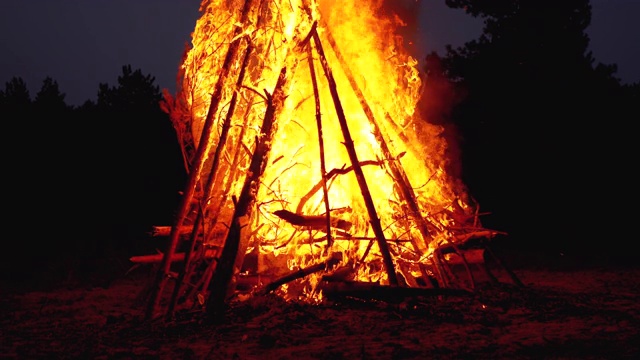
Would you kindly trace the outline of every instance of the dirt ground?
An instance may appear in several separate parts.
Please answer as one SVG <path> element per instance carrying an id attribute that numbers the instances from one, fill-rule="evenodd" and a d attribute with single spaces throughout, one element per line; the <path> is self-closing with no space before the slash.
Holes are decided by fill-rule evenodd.
<path id="1" fill-rule="evenodd" d="M 174 322 L 143 321 L 144 306 L 140 305 L 140 290 L 147 279 L 141 276 L 125 276 L 103 286 L 64 286 L 46 291 L 6 292 L 1 296 L 0 335 L 0 358 L 15 359 L 397 359 L 638 359 L 640 353 L 640 267 L 611 267 L 579 269 L 512 269 L 525 286 L 519 287 L 506 281 L 496 284 L 482 281 L 471 295 L 414 296 L 393 302 L 353 297 L 329 300 L 319 306 L 287 302 L 273 295 L 253 297 L 241 302 L 232 302 L 222 325 L 205 324 L 202 312 L 179 313 Z"/>

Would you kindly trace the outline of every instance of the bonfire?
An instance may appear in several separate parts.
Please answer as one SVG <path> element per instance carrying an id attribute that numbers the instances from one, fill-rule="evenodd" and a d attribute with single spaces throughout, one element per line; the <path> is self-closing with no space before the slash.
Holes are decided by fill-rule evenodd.
<path id="1" fill-rule="evenodd" d="M 165 93 L 164 110 L 169 113 L 181 147 L 188 178 L 173 225 L 154 227 L 154 235 L 168 237 L 168 247 L 162 254 L 136 257 L 133 262 L 159 262 L 158 274 L 151 287 L 147 316 L 154 317 L 162 304 L 170 316 L 180 307 L 202 307 L 216 313 L 228 300 L 270 291 L 288 300 L 319 302 L 339 284 L 396 288 L 434 289 L 463 288 L 447 266 L 456 258 L 467 266 L 472 253 L 466 245 L 473 239 L 490 239 L 500 232 L 481 227 L 479 208 L 460 179 L 448 173 L 448 144 L 441 127 L 421 118 L 416 109 L 424 85 L 416 60 L 406 49 L 406 40 L 397 34 L 406 22 L 380 0 L 203 0 L 191 42 L 179 70 L 179 88 L 175 95 Z M 172 290 L 166 294 L 168 280 Z"/>

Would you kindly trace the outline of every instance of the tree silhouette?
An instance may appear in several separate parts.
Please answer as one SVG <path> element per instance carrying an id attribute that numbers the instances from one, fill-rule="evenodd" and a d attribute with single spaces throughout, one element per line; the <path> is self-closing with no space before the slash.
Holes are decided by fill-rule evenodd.
<path id="1" fill-rule="evenodd" d="M 28 88 L 24 80 L 20 77 L 13 77 L 12 79 L 5 83 L 5 90 L 0 92 L 0 106 L 3 112 L 12 112 L 27 111 L 31 104 L 31 99 Z"/>
<path id="2" fill-rule="evenodd" d="M 36 95 L 34 102 L 35 109 L 41 112 L 56 112 L 60 113 L 69 110 L 69 106 L 65 102 L 66 95 L 60 91 L 58 83 L 50 77 L 46 77 L 43 81 L 40 91 Z"/>
<path id="3" fill-rule="evenodd" d="M 148 240 L 146 233 L 152 225 L 170 225 L 185 176 L 180 150 L 174 130 L 167 114 L 160 109 L 161 94 L 154 77 L 125 65 L 115 87 L 99 83 L 97 102 L 87 100 L 81 107 L 67 107 L 57 82 L 49 76 L 44 80 L 35 100 L 31 101 L 26 84 L 20 77 L 14 77 L 0 93 L 0 110 L 6 122 L 5 130 L 13 137 L 24 140 L 7 153 L 5 187 L 12 193 L 20 194 L 9 207 L 21 217 L 15 223 L 25 223 L 25 217 L 34 222 L 21 241 L 12 241 L 7 250 L 12 254 L 12 259 L 0 268 L 4 274 L 16 274 L 16 280 L 28 280 L 32 276 L 42 276 L 51 282 L 71 277 L 90 277 L 110 269 L 119 271 L 130 255 L 152 251 L 157 244 Z M 56 274 L 62 274 L 63 278 L 51 279 Z"/>
<path id="4" fill-rule="evenodd" d="M 454 107 L 452 116 L 462 135 L 463 176 L 473 195 L 494 214 L 485 221 L 485 225 L 501 228 L 517 237 L 556 247 L 583 236 L 590 231 L 570 224 L 571 213 L 593 204 L 592 191 L 602 184 L 603 172 L 596 170 L 606 164 L 598 161 L 609 150 L 602 146 L 605 138 L 613 134 L 602 125 L 604 121 L 623 121 L 635 87 L 623 88 L 615 75 L 616 65 L 593 65 L 595 61 L 588 49 L 589 39 L 585 31 L 590 24 L 591 8 L 588 0 L 570 0 L 559 2 L 532 0 L 446 0 L 449 7 L 462 9 L 471 15 L 484 19 L 484 30 L 480 37 L 456 49 L 449 46 L 442 62 L 443 71 L 466 97 Z M 594 214 L 583 214 L 585 219 Z M 547 226 L 554 226 L 551 233 Z"/>
<path id="5" fill-rule="evenodd" d="M 148 75 L 144 75 L 140 69 L 132 70 L 131 65 L 126 65 L 122 67 L 122 74 L 117 78 L 118 86 L 113 86 L 103 83 L 99 85 L 98 99 L 97 103 L 98 107 L 111 111 L 154 111 L 158 110 L 158 103 L 162 98 L 162 94 L 158 86 L 154 85 L 155 81 L 155 77 Z"/>
<path id="6" fill-rule="evenodd" d="M 140 69 L 132 70 L 130 65 L 122 66 L 122 73 L 118 78 L 116 87 L 100 83 L 96 104 L 90 103 L 83 104 L 83 111 L 94 113 L 91 142 L 86 145 L 92 148 L 95 155 L 92 176 L 98 181 L 101 191 L 95 194 L 103 204 L 110 205 L 95 210 L 101 223 L 115 232 L 113 236 L 120 239 L 125 246 L 131 246 L 131 241 L 127 242 L 127 235 L 135 233 L 140 237 L 142 227 L 147 231 L 151 225 L 169 224 L 178 201 L 178 192 L 181 188 L 185 175 L 182 167 L 180 150 L 174 130 L 167 114 L 162 111 L 159 104 L 162 96 L 153 76 L 144 74 Z"/>

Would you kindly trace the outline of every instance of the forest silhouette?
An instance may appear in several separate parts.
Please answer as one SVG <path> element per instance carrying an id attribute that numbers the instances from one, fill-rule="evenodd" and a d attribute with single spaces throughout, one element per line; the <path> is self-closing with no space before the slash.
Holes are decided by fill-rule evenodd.
<path id="1" fill-rule="evenodd" d="M 452 172 L 459 175 L 483 210 L 483 226 L 509 234 L 498 242 L 502 247 L 552 256 L 574 255 L 597 261 L 628 261 L 632 256 L 624 249 L 628 237 L 622 207 L 635 193 L 630 160 L 634 143 L 631 127 L 640 117 L 640 83 L 624 84 L 616 77 L 617 65 L 598 63 L 588 50 L 590 40 L 585 31 L 592 20 L 589 0 L 545 1 L 494 1 L 446 0 L 447 5 L 485 20 L 482 36 L 457 48 L 447 47 L 446 54 L 430 53 L 423 61 L 424 90 L 419 109 L 424 120 L 442 125 L 453 143 L 449 149 Z M 69 106 L 55 79 L 46 78 L 33 99 L 23 79 L 16 75 L 0 92 L 0 109 L 12 141 L 5 151 L 7 168 L 6 179 L 12 222 L 17 231 L 4 255 L 2 275 L 14 283 L 107 280 L 127 270 L 129 256 L 164 250 L 164 242 L 147 235 L 152 225 L 171 225 L 187 175 L 170 117 L 159 107 L 164 97 L 153 76 L 125 64 L 115 86 L 99 83 L 96 98 L 78 106 Z"/>

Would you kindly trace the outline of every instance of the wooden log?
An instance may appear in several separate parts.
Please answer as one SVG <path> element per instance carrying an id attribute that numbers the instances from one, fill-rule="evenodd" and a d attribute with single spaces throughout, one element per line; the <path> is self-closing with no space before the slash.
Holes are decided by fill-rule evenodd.
<path id="1" fill-rule="evenodd" d="M 228 176 L 224 185 L 224 193 L 221 197 L 221 204 L 229 199 L 232 184 L 236 181 L 239 169 L 237 165 L 240 160 L 240 155 L 245 148 L 241 146 L 237 146 L 231 164 L 231 169 L 237 169 Z M 211 261 L 207 267 L 201 280 L 198 281 L 199 285 L 200 286 L 192 288 L 187 298 L 193 298 L 197 292 L 197 288 L 201 288 L 204 293 L 208 289 L 210 281 L 217 265 L 217 261 Z M 243 124 L 237 137 L 239 139 L 243 139 L 248 126 L 247 125 L 252 105 L 249 105 L 245 111 Z M 209 218 L 210 223 L 216 223 L 221 210 L 221 205 L 214 210 Z M 228 229 L 225 229 L 224 233 L 219 235 L 211 234 L 212 238 L 214 235 L 218 238 L 227 238 L 228 234 Z M 235 198 L 232 198 L 235 206 Z M 211 240 L 208 236 L 207 239 Z"/>
<path id="2" fill-rule="evenodd" d="M 398 281 L 393 261 L 384 234 L 381 223 L 376 211 L 362 168 L 359 164 L 358 156 L 356 152 L 338 92 L 336 83 L 326 58 L 318 32 L 316 29 L 313 33 L 313 37 L 317 52 L 325 74 L 336 112 L 344 138 L 344 143 L 355 173 L 356 179 L 359 185 L 364 202 L 369 215 L 370 224 L 377 239 L 378 246 L 382 255 L 389 282 L 393 285 L 397 285 Z"/>
<path id="3" fill-rule="evenodd" d="M 506 271 L 511 279 L 514 283 L 515 284 L 520 287 L 525 287 L 525 286 L 519 278 L 502 260 L 498 255 L 494 253 L 489 245 L 485 245 L 485 248 L 487 253 L 498 265 L 499 266 Z"/>
<path id="4" fill-rule="evenodd" d="M 312 48 L 307 44 L 310 37 L 316 30 L 317 22 L 314 22 L 312 28 L 304 42 L 307 49 L 308 63 L 313 87 L 315 103 L 316 117 L 316 121 L 319 143 L 319 151 L 321 178 L 325 208 L 325 228 L 327 236 L 327 243 L 328 247 L 331 247 L 333 242 L 330 229 L 332 226 L 332 220 L 330 212 L 330 208 L 327 184 L 327 177 L 325 157 L 321 109 L 321 104 L 313 58 Z M 348 229 L 343 230 L 348 231 Z"/>
<path id="5" fill-rule="evenodd" d="M 416 251 L 419 252 L 425 251 L 428 247 L 428 243 L 431 238 L 429 233 L 427 224 L 420 211 L 413 188 L 402 166 L 397 158 L 392 155 L 385 138 L 376 120 L 372 110 L 367 101 L 354 76 L 346 62 L 328 26 L 325 30 L 327 38 L 350 84 L 352 89 L 356 95 L 367 118 L 372 128 L 373 134 L 380 146 L 384 158 L 389 159 L 388 167 L 392 174 L 395 182 L 398 185 L 400 198 L 405 201 L 412 216 L 423 238 L 423 243 L 413 243 Z"/>
<path id="6" fill-rule="evenodd" d="M 471 232 L 464 234 L 459 234 L 454 236 L 454 242 L 465 243 L 471 239 L 482 238 L 492 238 L 498 235 L 506 235 L 506 233 L 493 230 L 489 230 L 483 229 L 485 230 L 480 230 Z"/>
<path id="7" fill-rule="evenodd" d="M 237 136 L 238 142 L 231 163 L 230 169 L 232 169 L 231 173 L 228 176 L 224 185 L 224 192 L 220 198 L 220 204 L 224 204 L 229 199 L 232 186 L 236 181 L 241 170 L 238 164 L 245 148 L 242 144 L 242 140 L 248 128 L 248 124 L 252 107 L 254 103 L 253 99 L 247 106 L 243 116 L 244 120 L 239 133 Z M 202 291 L 205 292 L 209 285 L 217 264 L 217 261 L 212 261 L 206 268 L 201 284 Z M 220 214 L 222 209 L 222 205 L 214 208 L 208 220 L 211 223 L 216 223 Z M 212 233 L 207 239 L 212 241 L 212 237 L 223 238 L 227 239 L 228 233 L 228 229 L 225 229 L 225 232 L 219 236 Z M 193 288 L 189 297 L 193 297 L 196 293 L 196 288 Z M 234 202 L 234 208 L 235 206 L 235 198 L 231 197 Z"/>
<path id="8" fill-rule="evenodd" d="M 352 236 L 346 233 L 340 231 L 336 231 L 336 234 L 332 237 L 334 241 L 351 241 L 349 242 L 358 241 L 376 241 L 376 237 L 356 236 Z M 309 244 L 314 244 L 326 241 L 326 237 L 322 236 L 317 238 L 310 238 L 299 242 L 300 245 L 304 244 L 308 245 Z M 412 241 L 409 239 L 388 239 L 388 242 L 399 243 L 409 243 Z"/>
<path id="9" fill-rule="evenodd" d="M 282 285 L 295 280 L 320 271 L 325 271 L 334 266 L 338 264 L 342 261 L 342 257 L 341 253 L 333 253 L 331 257 L 327 260 L 321 263 L 315 264 L 310 266 L 290 273 L 270 283 L 264 287 L 265 288 L 257 293 L 261 294 L 265 294 L 275 290 Z"/>
<path id="10" fill-rule="evenodd" d="M 271 148 L 271 143 L 275 129 L 274 123 L 276 115 L 282 107 L 285 98 L 284 89 L 287 78 L 287 69 L 283 66 L 272 95 L 267 94 L 268 105 L 261 128 L 261 134 L 256 140 L 256 146 L 247 172 L 251 176 L 247 176 L 244 183 L 234 211 L 232 223 L 224 245 L 221 257 L 209 287 L 210 293 L 206 306 L 206 317 L 208 322 L 216 323 L 222 320 L 226 309 L 226 301 L 233 292 L 234 284 L 233 278 L 239 270 L 246 250 L 246 241 L 241 242 L 241 238 L 242 222 L 246 222 L 250 217 L 260 183 L 260 179 L 264 173 L 266 161 Z"/>
<path id="11" fill-rule="evenodd" d="M 196 226 L 200 226 L 204 221 L 204 214 L 207 209 L 210 198 L 216 183 L 216 175 L 221 175 L 217 173 L 220 161 L 220 157 L 226 144 L 234 112 L 236 107 L 238 95 L 238 91 L 235 91 L 232 96 L 216 147 L 214 153 L 211 167 L 203 193 L 202 198 L 207 200 L 203 201 L 204 210 L 199 211 L 195 222 Z M 183 282 L 190 264 L 189 265 L 190 255 L 184 263 L 172 295 L 167 312 L 167 317 L 172 318 L 176 306 Z M 249 40 L 248 45 L 245 51 L 242 64 L 236 82 L 236 89 L 240 89 L 244 80 L 250 57 L 253 51 L 253 46 Z M 197 238 L 197 230 L 191 233 L 190 245 L 187 252 L 189 254 L 194 251 Z M 216 213 L 219 213 L 219 208 L 224 206 L 224 200 L 222 203 L 216 202 L 214 206 L 217 206 Z"/>
<path id="12" fill-rule="evenodd" d="M 300 200 L 297 206 L 296 210 L 297 214 L 301 212 L 304 206 L 314 194 L 322 188 L 323 182 L 325 180 L 321 180 L 321 181 L 314 185 Z M 328 180 L 338 175 L 346 174 L 353 171 L 353 166 L 347 166 L 349 167 L 335 168 L 328 172 L 325 177 Z M 360 162 L 360 166 L 382 166 L 384 162 L 375 160 L 366 160 Z"/>
<path id="13" fill-rule="evenodd" d="M 167 280 L 170 269 L 172 256 L 176 249 L 180 235 L 178 231 L 183 225 L 198 184 L 209 152 L 213 144 L 213 137 L 216 115 L 222 99 L 222 93 L 231 69 L 231 65 L 235 62 L 241 41 L 245 38 L 239 36 L 243 30 L 244 26 L 237 26 L 234 35 L 234 41 L 230 44 L 217 81 L 211 96 L 211 101 L 202 131 L 201 136 L 189 176 L 176 218 L 171 235 L 169 245 L 157 274 L 146 311 L 145 318 L 150 321 L 154 317 L 160 301 L 161 295 Z M 248 22 L 250 10 L 254 8 L 257 0 L 246 0 L 242 9 L 240 22 L 244 24 Z"/>
<path id="14" fill-rule="evenodd" d="M 326 221 L 327 217 L 326 215 L 307 215 L 297 214 L 284 209 L 273 212 L 273 214 L 293 225 L 313 229 L 327 229 L 327 225 Z M 330 217 L 330 227 L 341 229 L 345 231 L 349 231 L 353 224 L 349 221 L 333 217 Z"/>

